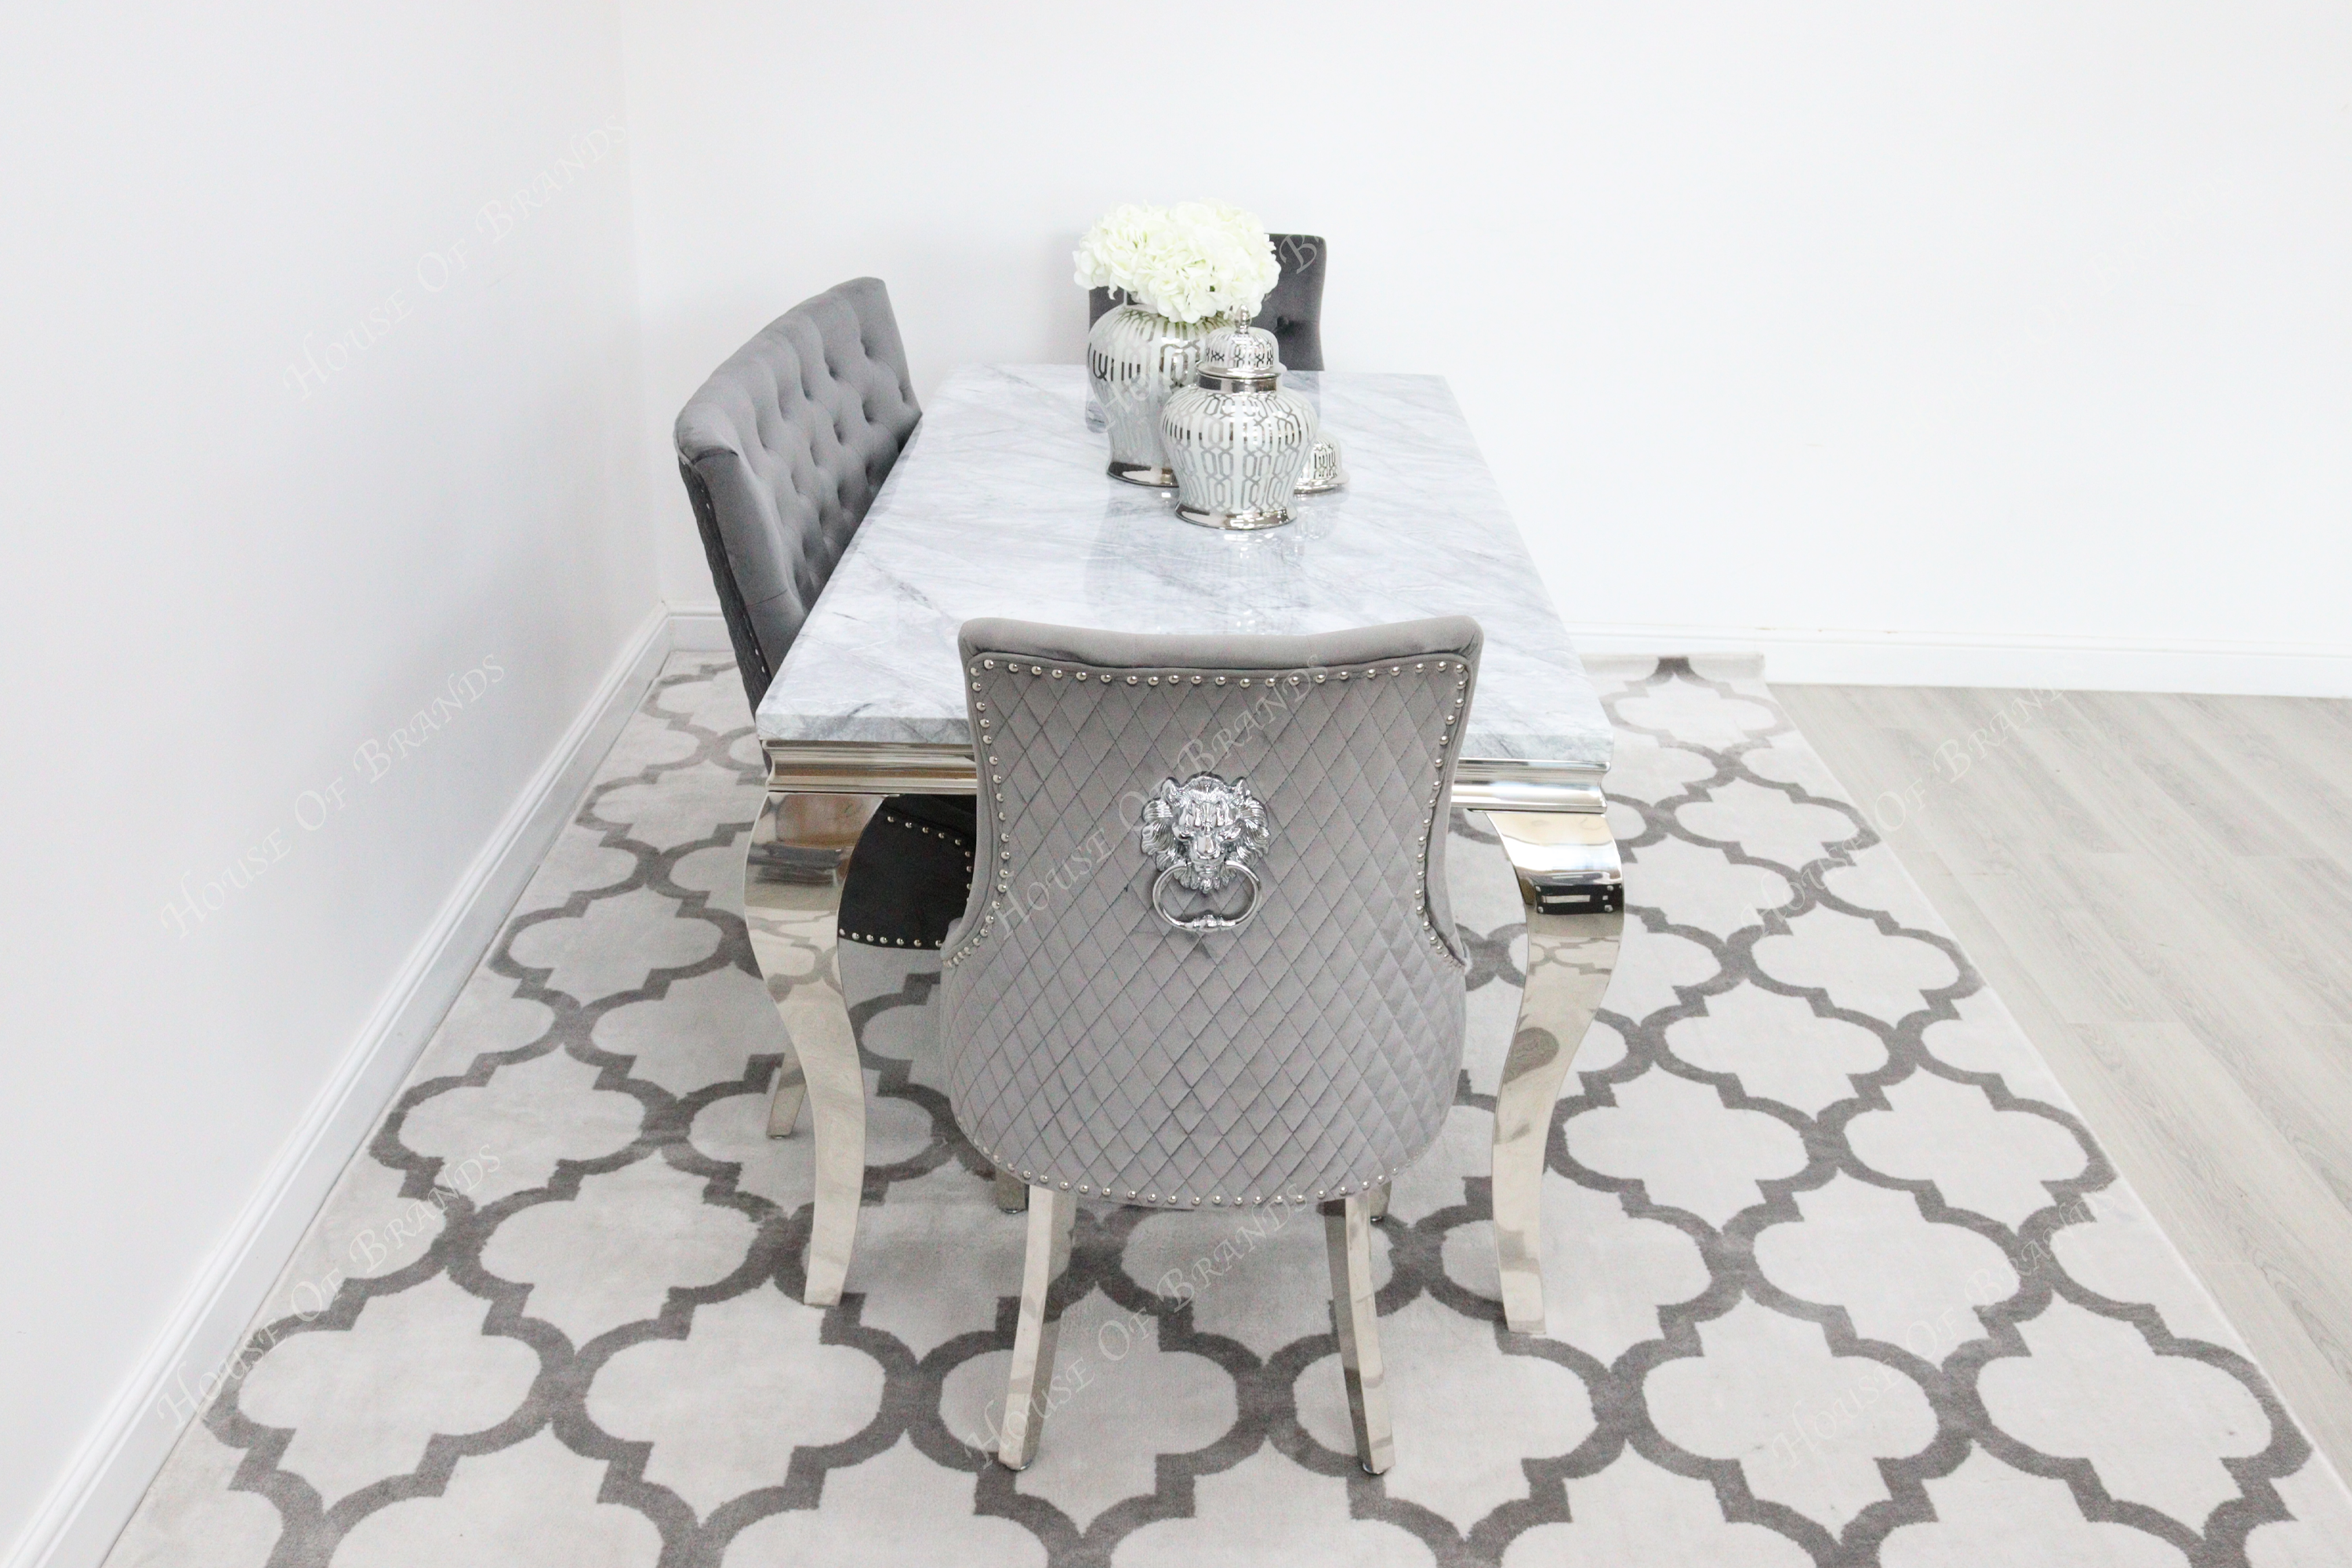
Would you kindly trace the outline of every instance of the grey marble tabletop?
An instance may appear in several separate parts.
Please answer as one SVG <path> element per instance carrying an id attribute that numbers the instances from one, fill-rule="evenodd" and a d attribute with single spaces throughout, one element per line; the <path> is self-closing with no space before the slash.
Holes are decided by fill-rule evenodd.
<path id="1" fill-rule="evenodd" d="M 1086 375 L 1079 365 L 962 367 L 943 383 L 759 707 L 756 726 L 763 741 L 929 744 L 970 742 L 955 643 L 961 622 L 982 615 L 1141 632 L 1303 634 L 1454 613 L 1479 619 L 1486 639 L 1463 755 L 1606 769 L 1612 749 L 1609 723 L 1450 390 L 1441 376 L 1337 372 L 1287 378 L 1318 402 L 1324 426 L 1341 444 L 1348 487 L 1300 500 L 1295 522 L 1263 533 L 1224 533 L 1181 521 L 1164 495 L 1108 479 L 1107 437 L 1085 428 Z"/>

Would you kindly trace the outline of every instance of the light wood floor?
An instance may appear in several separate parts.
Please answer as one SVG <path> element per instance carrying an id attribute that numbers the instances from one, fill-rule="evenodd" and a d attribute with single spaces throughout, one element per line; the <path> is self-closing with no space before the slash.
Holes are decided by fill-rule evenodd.
<path id="1" fill-rule="evenodd" d="M 1887 839 L 2073 1095 L 2111 1155 L 2235 1321 L 2294 1414 L 2343 1475 L 2352 1476 L 2352 701 L 2047 692 L 2037 709 L 2019 692 L 1774 685 L 1784 706 L 1859 804 L 1879 803 Z M 1990 727 L 2005 707 L 2017 724 L 1996 747 Z"/>

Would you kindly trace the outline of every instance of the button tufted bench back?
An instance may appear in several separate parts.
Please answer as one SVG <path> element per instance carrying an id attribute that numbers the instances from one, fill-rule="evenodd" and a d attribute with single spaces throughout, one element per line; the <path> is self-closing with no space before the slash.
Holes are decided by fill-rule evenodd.
<path id="1" fill-rule="evenodd" d="M 905 353 L 885 285 L 875 278 L 848 280 L 793 308 L 719 367 L 682 410 L 674 426 L 677 452 L 750 700 L 755 710 L 782 660 L 919 420 Z"/>
<path id="2" fill-rule="evenodd" d="M 1267 295 L 1252 324 L 1271 332 L 1276 339 L 1282 363 L 1287 371 L 1322 371 L 1325 367 L 1319 332 L 1319 312 L 1325 276 L 1326 245 L 1320 236 L 1271 235 L 1281 273 L 1274 289 Z M 1116 301 L 1114 290 L 1099 287 L 1089 292 L 1089 325 L 1099 319 Z"/>

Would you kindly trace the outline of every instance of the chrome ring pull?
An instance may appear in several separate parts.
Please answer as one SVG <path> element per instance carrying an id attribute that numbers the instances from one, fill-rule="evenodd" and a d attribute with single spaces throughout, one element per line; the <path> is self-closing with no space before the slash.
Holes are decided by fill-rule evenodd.
<path id="1" fill-rule="evenodd" d="M 1173 777 L 1166 778 L 1140 809 L 1139 826 L 1140 850 L 1161 868 L 1149 895 L 1153 910 L 1174 930 L 1195 933 L 1238 930 L 1254 916 L 1263 893 L 1260 879 L 1245 862 L 1266 852 L 1273 830 L 1264 805 L 1242 777 L 1229 783 L 1210 773 L 1200 773 L 1181 784 Z M 1161 900 L 1171 878 L 1195 893 L 1210 896 L 1227 885 L 1236 872 L 1249 883 L 1249 901 L 1239 914 L 1229 916 L 1212 910 L 1186 918 L 1169 913 Z"/>
<path id="2" fill-rule="evenodd" d="M 1169 912 L 1161 902 L 1164 890 L 1180 868 L 1172 867 L 1161 871 L 1153 883 L 1150 899 L 1154 912 L 1174 930 L 1198 933 L 1242 929 L 1255 916 L 1260 902 L 1261 884 L 1255 873 L 1238 858 L 1225 861 L 1225 869 L 1237 873 L 1248 883 L 1249 901 L 1238 914 L 1228 916 L 1211 910 L 1192 917 L 1179 917 Z"/>

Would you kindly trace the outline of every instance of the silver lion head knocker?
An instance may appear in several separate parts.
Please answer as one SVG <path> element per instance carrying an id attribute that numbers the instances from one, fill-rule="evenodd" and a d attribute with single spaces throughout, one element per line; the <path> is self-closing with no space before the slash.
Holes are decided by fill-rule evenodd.
<path id="1" fill-rule="evenodd" d="M 1141 808 L 1140 842 L 1143 852 L 1161 868 L 1150 893 L 1153 910 L 1172 928 L 1193 932 L 1239 929 L 1253 918 L 1260 902 L 1261 884 L 1249 861 L 1263 855 L 1271 839 L 1271 826 L 1264 805 L 1242 778 L 1230 783 L 1203 772 L 1180 784 L 1173 777 L 1164 780 Z M 1161 900 L 1171 880 L 1197 893 L 1209 894 L 1222 889 L 1237 878 L 1248 883 L 1249 902 L 1237 915 L 1226 916 L 1213 910 L 1187 918 L 1169 913 Z"/>

